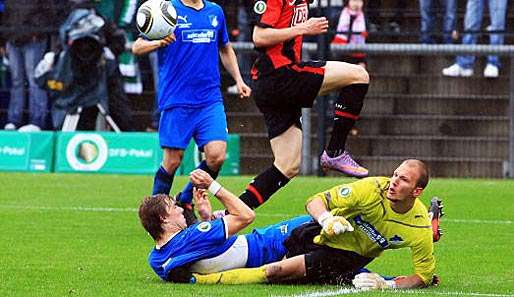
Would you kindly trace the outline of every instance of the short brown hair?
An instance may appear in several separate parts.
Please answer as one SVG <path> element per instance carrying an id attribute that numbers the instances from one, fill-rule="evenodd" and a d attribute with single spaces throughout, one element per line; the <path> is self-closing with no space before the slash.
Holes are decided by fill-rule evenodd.
<path id="1" fill-rule="evenodd" d="M 415 159 L 409 159 L 404 161 L 404 163 L 410 163 L 409 166 L 412 165 L 418 167 L 420 176 L 419 177 L 416 183 L 416 186 L 421 188 L 423 189 L 428 185 L 429 179 L 429 171 L 428 167 L 423 161 Z"/>
<path id="2" fill-rule="evenodd" d="M 161 218 L 166 216 L 167 212 L 168 203 L 166 201 L 170 199 L 169 195 L 162 194 L 158 194 L 150 197 L 145 197 L 141 203 L 139 209 L 139 216 L 141 223 L 146 231 L 151 235 L 154 240 L 159 240 L 163 232 L 162 224 L 162 220 Z"/>

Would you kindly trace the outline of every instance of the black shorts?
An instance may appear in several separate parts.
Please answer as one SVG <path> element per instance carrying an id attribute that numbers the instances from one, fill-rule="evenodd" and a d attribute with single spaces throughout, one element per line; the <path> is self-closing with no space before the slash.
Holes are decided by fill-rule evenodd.
<path id="1" fill-rule="evenodd" d="M 298 282 L 303 283 L 315 283 L 340 285 L 345 284 L 349 284 L 358 271 L 373 260 L 373 258 L 364 257 L 354 252 L 333 248 L 323 245 L 318 245 L 313 243 L 314 236 L 320 235 L 321 227 L 316 221 L 306 224 L 304 224 L 293 230 L 291 234 L 284 243 L 288 251 L 287 258 L 303 254 L 305 255 L 306 277 Z"/>
<path id="2" fill-rule="evenodd" d="M 301 128 L 301 108 L 307 107 L 311 108 L 323 83 L 326 61 L 311 61 L 288 65 L 277 69 L 268 75 L 261 75 L 255 82 L 254 99 L 257 106 L 264 116 L 268 131 L 268 135 L 270 139 L 280 135 L 293 125 Z"/>

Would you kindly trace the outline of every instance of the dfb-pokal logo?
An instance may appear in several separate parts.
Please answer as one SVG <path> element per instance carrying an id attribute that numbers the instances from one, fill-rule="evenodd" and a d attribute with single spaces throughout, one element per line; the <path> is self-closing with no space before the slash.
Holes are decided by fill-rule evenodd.
<path id="1" fill-rule="evenodd" d="M 72 168 L 79 171 L 97 171 L 103 167 L 108 157 L 108 147 L 103 137 L 97 134 L 76 134 L 69 141 L 66 148 L 66 157 L 67 161 Z"/>

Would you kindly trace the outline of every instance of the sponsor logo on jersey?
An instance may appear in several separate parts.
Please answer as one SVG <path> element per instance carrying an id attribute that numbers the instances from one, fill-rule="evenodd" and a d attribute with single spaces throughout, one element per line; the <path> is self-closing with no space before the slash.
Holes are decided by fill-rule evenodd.
<path id="1" fill-rule="evenodd" d="M 389 245 L 389 244 L 386 238 L 378 232 L 374 226 L 368 222 L 364 221 L 360 215 L 359 215 L 353 218 L 356 225 L 357 226 L 367 235 L 370 240 L 376 243 L 385 250 Z"/>
<path id="2" fill-rule="evenodd" d="M 404 243 L 403 237 L 402 239 L 399 235 L 395 235 L 389 239 L 389 242 L 394 245 L 399 245 L 403 243 Z"/>
<path id="3" fill-rule="evenodd" d="M 182 41 L 184 42 L 201 43 L 206 43 L 215 42 L 216 40 L 216 31 L 212 29 L 194 29 L 190 30 L 184 30 L 180 33 L 182 33 Z"/>
<path id="4" fill-rule="evenodd" d="M 197 229 L 201 232 L 208 232 L 211 228 L 212 227 L 210 223 L 211 222 L 204 222 L 200 223 L 197 227 Z"/>
<path id="5" fill-rule="evenodd" d="M 343 197 L 348 197 L 351 193 L 351 188 L 347 187 L 343 187 L 342 189 L 341 187 L 340 194 Z"/>
<path id="6" fill-rule="evenodd" d="M 262 1 L 257 1 L 254 5 L 253 9 L 255 13 L 259 14 L 263 14 L 266 10 L 267 9 L 267 5 L 266 2 Z"/>
<path id="7" fill-rule="evenodd" d="M 308 7 L 306 3 L 304 3 L 294 7 L 294 11 L 293 16 L 291 22 L 291 27 L 305 22 L 308 18 Z"/>

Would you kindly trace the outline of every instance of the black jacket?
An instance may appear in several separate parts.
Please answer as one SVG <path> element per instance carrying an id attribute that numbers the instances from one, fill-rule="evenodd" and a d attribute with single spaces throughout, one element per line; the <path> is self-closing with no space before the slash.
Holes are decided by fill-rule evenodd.
<path id="1" fill-rule="evenodd" d="M 55 23 L 55 13 L 53 0 L 5 0 L 5 10 L 2 17 L 2 28 L 0 40 L 2 44 L 6 41 L 10 41 L 18 45 L 22 45 L 32 40 L 37 39 L 41 40 L 51 32 L 53 32 L 61 24 Z"/>

